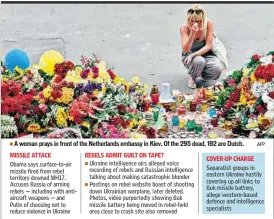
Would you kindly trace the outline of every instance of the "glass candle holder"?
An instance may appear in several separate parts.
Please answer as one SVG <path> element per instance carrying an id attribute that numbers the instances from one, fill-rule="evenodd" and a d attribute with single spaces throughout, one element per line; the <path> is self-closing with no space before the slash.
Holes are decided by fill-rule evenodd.
<path id="1" fill-rule="evenodd" d="M 192 101 L 190 104 L 190 110 L 191 112 L 195 112 L 197 108 L 197 102 L 196 101 Z"/>
<path id="2" fill-rule="evenodd" d="M 186 110 L 184 106 L 179 106 L 177 110 L 177 113 L 180 115 L 182 115 L 186 113 Z"/>
<path id="3" fill-rule="evenodd" d="M 208 112 L 210 117 L 212 117 L 216 115 L 216 110 L 214 106 L 211 106 Z"/>
<path id="4" fill-rule="evenodd" d="M 154 121 L 157 121 L 158 120 L 159 112 L 159 108 L 154 108 L 153 111 L 153 117 Z"/>
<path id="5" fill-rule="evenodd" d="M 232 129 L 233 124 L 231 120 L 227 120 L 226 119 L 225 124 L 224 126 L 226 130 L 231 131 Z"/>
<path id="6" fill-rule="evenodd" d="M 171 110 L 174 114 L 176 112 L 177 108 L 177 107 L 176 103 L 171 103 Z"/>
<path id="7" fill-rule="evenodd" d="M 215 114 L 213 117 L 212 115 L 211 122 L 211 123 L 213 127 L 217 127 L 218 125 L 218 118 Z"/>
<path id="8" fill-rule="evenodd" d="M 175 126 L 179 126 L 179 119 L 178 114 L 174 114 L 172 118 L 172 125 Z"/>
<path id="9" fill-rule="evenodd" d="M 202 124 L 201 123 L 197 123 L 195 127 L 195 130 L 196 134 L 202 133 L 203 127 L 202 129 Z"/>
<path id="10" fill-rule="evenodd" d="M 182 129 L 185 127 L 185 119 L 181 118 L 179 120 L 179 128 Z"/>
<path id="11" fill-rule="evenodd" d="M 206 99 L 212 99 L 214 95 L 214 93 L 213 89 L 208 89 L 206 92 Z"/>
<path id="12" fill-rule="evenodd" d="M 160 97 L 160 93 L 159 92 L 157 93 L 150 93 L 151 100 L 153 105 L 157 105 L 159 103 Z"/>
<path id="13" fill-rule="evenodd" d="M 208 108 L 207 103 L 207 101 L 202 101 L 201 104 L 201 112 L 207 112 Z"/>
<path id="14" fill-rule="evenodd" d="M 187 122 L 187 130 L 190 131 L 194 131 L 195 129 L 196 124 L 194 119 L 189 119 Z"/>
<path id="15" fill-rule="evenodd" d="M 210 139 L 214 139 L 218 138 L 218 135 L 216 131 L 214 130 L 210 131 L 208 134 L 208 138 Z"/>
<path id="16" fill-rule="evenodd" d="M 184 98 L 183 99 L 183 94 L 179 93 L 181 94 L 178 94 L 177 99 L 177 104 L 181 104 L 183 102 Z"/>

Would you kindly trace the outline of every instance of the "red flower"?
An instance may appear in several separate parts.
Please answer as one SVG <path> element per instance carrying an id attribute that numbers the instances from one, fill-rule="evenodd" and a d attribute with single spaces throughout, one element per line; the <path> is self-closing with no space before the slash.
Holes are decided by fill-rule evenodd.
<path id="1" fill-rule="evenodd" d="M 92 68 L 92 72 L 97 74 L 99 72 L 99 68 L 97 66 L 93 66 Z"/>
<path id="2" fill-rule="evenodd" d="M 256 78 L 262 78 L 263 72 L 265 67 L 264 66 L 260 64 L 257 68 L 254 74 Z"/>
<path id="3" fill-rule="evenodd" d="M 58 75 L 62 77 L 63 78 L 65 77 L 68 71 L 73 69 L 74 68 L 74 64 L 72 62 L 68 61 L 66 62 L 64 62 L 59 64 L 55 64 L 54 72 Z"/>
<path id="4" fill-rule="evenodd" d="M 70 69 L 68 70 L 72 70 L 74 68 L 74 64 L 70 61 L 67 61 L 66 63 L 68 68 Z"/>
<path id="5" fill-rule="evenodd" d="M 45 82 L 42 84 L 42 88 L 46 88 L 48 85 L 49 84 Z"/>
<path id="6" fill-rule="evenodd" d="M 121 105 L 117 105 L 117 109 L 121 112 L 119 113 L 126 113 L 126 109 L 124 105 L 120 104 Z"/>
<path id="7" fill-rule="evenodd" d="M 116 76 L 116 74 L 110 69 L 107 70 L 107 71 L 112 80 L 114 80 Z"/>
<path id="8" fill-rule="evenodd" d="M 259 61 L 260 57 L 258 54 L 254 54 L 252 57 L 253 60 L 255 61 Z"/>
<path id="9" fill-rule="evenodd" d="M 53 98 L 54 99 L 60 98 L 62 96 L 62 92 L 59 90 L 53 90 L 51 93 L 51 95 Z"/>
<path id="10" fill-rule="evenodd" d="M 117 127 L 118 126 L 122 123 L 122 119 L 118 116 L 115 116 L 110 119 L 110 124 L 111 124 Z"/>
<path id="11" fill-rule="evenodd" d="M 267 110 L 261 105 L 257 105 L 256 108 L 256 112 L 257 110 L 258 114 L 264 114 Z"/>
<path id="12" fill-rule="evenodd" d="M 74 88 L 75 87 L 73 82 L 69 82 L 67 86 L 69 88 Z"/>
<path id="13" fill-rule="evenodd" d="M 156 138 L 156 130 L 154 128 L 150 127 L 147 131 L 146 134 L 148 138 Z"/>
<path id="14" fill-rule="evenodd" d="M 59 75 L 57 75 L 54 80 L 55 83 L 59 83 L 64 79 Z"/>
<path id="15" fill-rule="evenodd" d="M 22 88 L 21 84 L 18 82 L 13 81 L 15 80 L 9 80 L 5 82 L 2 82 L 1 89 L 1 93 L 2 97 L 5 96 L 13 96 L 19 94 L 21 92 Z"/>
<path id="16" fill-rule="evenodd" d="M 274 92 L 271 92 L 267 95 L 270 97 L 273 99 L 274 99 Z"/>
<path id="17" fill-rule="evenodd" d="M 87 78 L 89 73 L 90 73 L 90 69 L 85 69 L 81 72 L 80 76 L 85 79 Z"/>

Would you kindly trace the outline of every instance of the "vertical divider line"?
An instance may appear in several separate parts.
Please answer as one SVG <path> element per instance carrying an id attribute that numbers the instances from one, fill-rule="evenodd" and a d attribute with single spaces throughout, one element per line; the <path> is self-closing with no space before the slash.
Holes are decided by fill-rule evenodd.
<path id="1" fill-rule="evenodd" d="M 199 159 L 199 151 L 198 153 L 198 213 L 199 215 L 200 201 L 199 197 L 200 187 L 200 177 L 199 174 L 200 176 L 199 171 L 199 162 L 200 164 Z"/>
<path id="2" fill-rule="evenodd" d="M 80 214 L 82 214 L 82 153 L 80 153 Z"/>

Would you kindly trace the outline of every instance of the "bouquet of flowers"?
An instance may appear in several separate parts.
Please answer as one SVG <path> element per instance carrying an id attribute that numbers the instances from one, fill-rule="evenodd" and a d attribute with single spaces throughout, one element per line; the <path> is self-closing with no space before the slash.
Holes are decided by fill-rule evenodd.
<path id="1" fill-rule="evenodd" d="M 54 66 L 54 74 L 49 74 L 38 68 L 34 67 L 23 70 L 16 68 L 14 72 L 8 72 L 3 64 L 1 69 L 2 77 L 2 114 L 8 116 L 6 120 L 10 122 L 10 127 L 15 127 L 5 137 L 13 137 L 17 134 L 17 130 L 19 135 L 33 133 L 37 136 L 59 137 L 72 136 L 79 136 L 87 138 L 97 137 L 106 138 L 110 136 L 120 138 L 130 137 L 128 130 L 138 130 L 133 124 L 136 122 L 145 123 L 143 113 L 144 109 L 142 104 L 147 92 L 147 86 L 141 84 L 138 77 L 132 78 L 132 82 L 128 82 L 106 67 L 106 63 L 100 60 L 95 56 L 91 59 L 81 56 L 81 64 L 77 65 L 69 61 L 65 61 Z M 63 134 L 72 132 L 77 129 L 82 135 L 70 134 Z M 49 134 L 51 129 L 56 129 L 53 133 Z"/>

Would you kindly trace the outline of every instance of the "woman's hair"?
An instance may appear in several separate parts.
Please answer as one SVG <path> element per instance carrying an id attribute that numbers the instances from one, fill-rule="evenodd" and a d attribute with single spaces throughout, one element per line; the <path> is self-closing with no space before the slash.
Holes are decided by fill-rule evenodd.
<path id="1" fill-rule="evenodd" d="M 188 10 L 187 15 L 187 25 L 191 19 L 192 20 L 202 21 L 203 27 L 204 27 L 204 31 L 206 31 L 206 29 L 205 29 L 207 25 L 207 18 L 205 13 L 200 4 L 193 4 L 191 8 Z M 193 9 L 194 13 L 190 13 L 189 10 Z M 201 11 L 202 11 L 201 13 L 197 13 L 196 10 Z"/>

